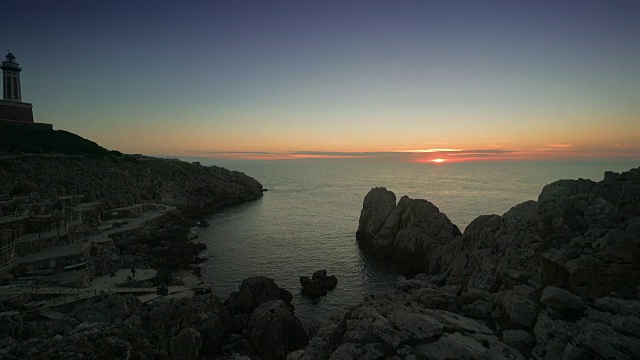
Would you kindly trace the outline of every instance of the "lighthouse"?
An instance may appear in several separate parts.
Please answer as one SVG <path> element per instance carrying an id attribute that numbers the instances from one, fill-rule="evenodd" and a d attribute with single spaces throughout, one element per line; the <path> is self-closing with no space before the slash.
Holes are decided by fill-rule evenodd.
<path id="1" fill-rule="evenodd" d="M 9 52 L 6 56 L 6 60 L 2 63 L 3 77 L 3 99 L 7 101 L 14 101 L 21 102 L 20 73 L 22 70 L 18 63 L 15 60 L 15 56 Z"/>
<path id="2" fill-rule="evenodd" d="M 0 121 L 5 121 L 25 123 L 34 123 L 32 108 L 32 104 L 23 102 L 22 103 L 20 75 L 22 69 L 16 61 L 16 57 L 9 51 L 2 63 L 1 68 L 3 72 L 3 100 L 0 101 Z"/>

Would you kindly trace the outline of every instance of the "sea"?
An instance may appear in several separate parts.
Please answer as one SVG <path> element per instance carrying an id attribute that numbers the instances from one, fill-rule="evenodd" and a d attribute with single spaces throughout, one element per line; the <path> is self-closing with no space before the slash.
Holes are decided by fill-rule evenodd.
<path id="1" fill-rule="evenodd" d="M 209 216 L 210 227 L 196 230 L 200 241 L 208 246 L 205 255 L 208 259 L 202 266 L 203 281 L 222 299 L 237 290 L 243 279 L 254 275 L 263 275 L 274 279 L 277 284 L 291 292 L 296 314 L 307 327 L 317 321 L 339 313 L 363 300 L 365 296 L 393 287 L 397 278 L 404 274 L 402 267 L 379 259 L 373 259 L 360 251 L 355 236 L 364 197 L 371 188 L 383 186 L 395 193 L 398 200 L 403 196 L 430 200 L 462 230 L 476 217 L 487 214 L 505 214 L 511 207 L 528 200 L 536 200 L 544 185 L 560 179 L 582 178 L 601 181 L 605 171 L 625 171 L 640 165 L 636 162 L 573 162 L 547 161 L 444 163 L 439 164 L 401 163 L 360 163 L 349 161 L 323 162 L 319 161 L 301 162 L 274 161 L 229 163 L 221 164 L 205 159 L 196 159 L 204 165 L 218 165 L 245 173 L 261 182 L 268 191 L 258 200 L 221 210 Z M 338 278 L 338 286 L 324 297 L 315 300 L 302 295 L 299 278 L 321 269 Z"/>

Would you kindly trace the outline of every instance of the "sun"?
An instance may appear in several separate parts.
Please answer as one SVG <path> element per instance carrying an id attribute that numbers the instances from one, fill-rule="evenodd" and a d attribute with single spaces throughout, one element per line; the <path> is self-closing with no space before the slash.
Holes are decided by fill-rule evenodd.
<path id="1" fill-rule="evenodd" d="M 440 158 L 436 158 L 438 159 L 434 159 L 430 161 L 437 163 L 441 163 L 445 162 L 445 159 Z"/>

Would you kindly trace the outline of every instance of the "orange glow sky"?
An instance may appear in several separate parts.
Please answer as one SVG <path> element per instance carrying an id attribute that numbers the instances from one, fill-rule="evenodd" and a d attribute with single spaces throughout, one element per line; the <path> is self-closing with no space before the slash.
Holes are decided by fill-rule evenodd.
<path id="1" fill-rule="evenodd" d="M 640 160 L 640 1 L 539 2 L 535 1 L 303 1 L 249 2 L 204 2 L 177 7 L 173 1 L 138 2 L 57 4 L 35 0 L 7 3 L 6 14 L 13 14 L 0 23 L 5 48 L 11 48 L 22 68 L 22 99 L 33 103 L 36 121 L 54 123 L 54 127 L 80 134 L 108 148 L 124 152 L 163 156 L 206 157 L 222 160 L 345 159 L 368 161 L 427 162 L 441 157 L 447 162 L 528 159 Z"/>

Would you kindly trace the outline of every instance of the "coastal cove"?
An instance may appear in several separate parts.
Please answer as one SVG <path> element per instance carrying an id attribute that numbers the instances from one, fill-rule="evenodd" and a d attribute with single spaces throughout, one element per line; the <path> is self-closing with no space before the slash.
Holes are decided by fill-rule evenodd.
<path id="1" fill-rule="evenodd" d="M 259 162 L 223 164 L 227 168 L 244 172 L 260 181 L 268 191 L 259 200 L 220 210 L 207 219 L 212 226 L 199 230 L 199 240 L 207 246 L 206 255 L 210 260 L 202 264 L 203 281 L 213 287 L 215 293 L 222 298 L 235 291 L 245 277 L 263 275 L 274 279 L 278 285 L 292 292 L 297 315 L 307 326 L 315 319 L 322 319 L 360 301 L 369 294 L 393 287 L 398 276 L 403 274 L 402 268 L 363 254 L 358 247 L 355 236 L 364 197 L 374 186 L 384 186 L 398 194 L 431 201 L 463 231 L 472 220 L 481 215 L 492 214 L 502 215 L 512 207 L 527 200 L 536 200 L 544 185 L 560 179 L 588 178 L 597 181 L 602 180 L 605 171 L 626 171 L 638 164 L 621 162 L 518 162 L 447 164 L 412 164 Z M 319 269 L 324 269 L 338 277 L 338 286 L 325 297 L 314 301 L 300 294 L 299 276 L 310 274 Z M 196 159 L 204 165 L 208 163 L 206 159 Z"/>

